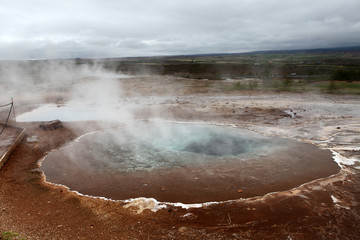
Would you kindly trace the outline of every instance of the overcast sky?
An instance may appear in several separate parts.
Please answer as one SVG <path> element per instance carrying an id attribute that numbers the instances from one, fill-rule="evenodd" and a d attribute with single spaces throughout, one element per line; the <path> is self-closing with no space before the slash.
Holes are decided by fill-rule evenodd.
<path id="1" fill-rule="evenodd" d="M 244 52 L 258 50 L 296 49 L 347 46 L 360 45 L 360 0 L 216 0 L 51 0 L 0 0 L 0 59 L 24 59 L 86 57 L 113 57 L 186 54 Z"/>

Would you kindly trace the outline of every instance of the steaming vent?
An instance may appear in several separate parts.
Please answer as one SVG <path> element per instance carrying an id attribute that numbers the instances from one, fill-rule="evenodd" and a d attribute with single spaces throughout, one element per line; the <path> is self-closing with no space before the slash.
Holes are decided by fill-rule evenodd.
<path id="1" fill-rule="evenodd" d="M 248 140 L 240 136 L 236 137 L 228 135 L 223 134 L 211 133 L 210 135 L 210 139 L 204 142 L 192 142 L 185 146 L 181 151 L 185 151 L 200 154 L 204 154 L 212 156 L 238 155 L 250 151 L 256 143 L 255 141 Z"/>
<path id="2" fill-rule="evenodd" d="M 113 129 L 87 134 L 78 140 L 57 151 L 51 152 L 45 159 L 40 168 L 45 174 L 48 181 L 65 185 L 81 193 L 96 196 L 101 196 L 120 200 L 139 197 L 152 197 L 161 201 L 191 203 L 226 200 L 260 195 L 270 192 L 289 189 L 297 186 L 309 180 L 324 176 L 337 170 L 337 166 L 332 160 L 331 152 L 321 150 L 314 146 L 285 139 L 266 137 L 253 132 L 242 129 L 212 125 L 169 123 L 162 121 L 149 123 L 134 123 L 118 129 Z M 243 194 L 239 196 L 238 188 Z M 310 171 L 311 178 L 307 175 Z"/>
<path id="3" fill-rule="evenodd" d="M 124 128 L 87 135 L 80 142 L 73 146 L 69 146 L 67 151 L 71 153 L 70 157 L 76 157 L 76 159 L 87 159 L 86 161 L 92 165 L 107 169 L 114 172 L 120 172 L 151 171 L 156 169 L 180 167 L 188 165 L 203 165 L 211 162 L 224 161 L 229 158 L 236 158 L 249 152 L 254 153 L 262 148 L 262 144 L 265 140 L 259 136 L 255 136 L 248 131 L 243 130 L 232 133 L 229 128 L 222 128 L 217 126 L 189 124 L 171 124 L 162 122 L 153 124 L 137 124 Z M 242 160 L 247 159 L 244 155 Z"/>

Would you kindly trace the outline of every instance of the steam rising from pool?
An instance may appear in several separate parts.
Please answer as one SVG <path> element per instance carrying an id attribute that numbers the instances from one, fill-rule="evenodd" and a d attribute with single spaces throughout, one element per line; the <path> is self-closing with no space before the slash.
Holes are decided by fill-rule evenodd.
<path id="1" fill-rule="evenodd" d="M 129 172 L 145 170 L 149 171 L 158 168 L 165 168 L 180 167 L 186 165 L 197 165 L 215 161 L 237 158 L 244 161 L 246 158 L 246 153 L 253 155 L 267 148 L 268 141 L 263 137 L 245 130 L 226 128 L 222 128 L 218 126 L 205 125 L 166 123 L 162 122 L 161 126 L 152 124 L 136 124 L 129 127 L 104 131 L 87 135 L 77 143 L 67 147 L 66 151 L 70 153 L 72 158 L 81 159 L 87 159 L 87 162 L 98 169 L 107 168 L 108 170 L 120 172 Z"/>
<path id="2" fill-rule="evenodd" d="M 173 202 L 194 203 L 226 200 L 261 195 L 272 191 L 285 190 L 298 186 L 305 182 L 332 174 L 338 171 L 338 166 L 332 159 L 332 155 L 330 151 L 321 150 L 314 146 L 285 139 L 268 137 L 243 129 L 205 124 L 172 123 L 163 121 L 156 121 L 149 123 L 136 122 L 120 128 L 87 134 L 76 141 L 57 151 L 51 152 L 45 159 L 40 168 L 45 174 L 48 181 L 65 185 L 83 194 L 106 197 L 121 200 L 139 197 L 148 197 L 155 198 L 161 201 Z M 238 195 L 241 188 L 242 196 Z"/>

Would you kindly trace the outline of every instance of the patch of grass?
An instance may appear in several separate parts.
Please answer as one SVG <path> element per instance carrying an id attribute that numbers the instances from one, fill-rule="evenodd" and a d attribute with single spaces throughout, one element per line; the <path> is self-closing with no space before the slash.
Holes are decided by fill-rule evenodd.
<path id="1" fill-rule="evenodd" d="M 289 78 L 287 79 L 268 79 L 260 84 L 257 80 L 244 82 L 239 81 L 230 85 L 220 84 L 224 90 L 230 90 L 247 91 L 251 90 L 256 91 L 263 91 L 286 92 L 292 92 L 296 93 L 307 92 L 315 92 L 331 94 L 343 94 L 360 95 L 360 82 L 354 82 L 327 80 L 318 81 L 296 80 Z"/>
<path id="2" fill-rule="evenodd" d="M 320 92 L 332 94 L 345 94 L 360 95 L 360 82 L 354 82 L 338 81 L 330 80 L 332 81 L 321 82 L 314 84 L 312 87 L 313 91 L 315 89 L 320 91 Z"/>
<path id="3" fill-rule="evenodd" d="M 335 82 L 334 80 L 331 80 L 326 89 L 328 93 L 335 93 L 338 88 L 338 87 Z"/>
<path id="4" fill-rule="evenodd" d="M 339 81 L 335 82 L 336 86 L 336 92 L 334 93 L 343 94 L 353 94 L 360 95 L 360 82 L 337 82 Z"/>
<path id="5" fill-rule="evenodd" d="M 258 87 L 259 85 L 257 81 L 253 80 L 251 81 L 245 82 L 241 82 L 239 81 L 233 84 L 233 85 L 232 89 L 237 90 L 254 90 L 258 89 Z"/>
<path id="6" fill-rule="evenodd" d="M 25 238 L 18 236 L 20 235 L 11 231 L 5 231 L 7 232 L 3 232 L 0 236 L 0 240 L 25 240 Z"/>
<path id="7" fill-rule="evenodd" d="M 331 75 L 331 79 L 334 80 L 338 80 L 351 82 L 356 81 L 360 81 L 360 73 L 359 71 L 349 70 L 337 70 Z"/>
<path id="8" fill-rule="evenodd" d="M 293 84 L 293 80 L 291 78 L 287 77 L 283 80 L 282 79 L 282 83 L 281 86 L 279 90 L 282 91 L 291 91 L 292 89 Z"/>

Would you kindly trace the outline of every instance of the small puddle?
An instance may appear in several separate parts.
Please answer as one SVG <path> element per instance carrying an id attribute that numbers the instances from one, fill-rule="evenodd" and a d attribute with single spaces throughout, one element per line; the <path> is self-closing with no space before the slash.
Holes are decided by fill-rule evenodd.
<path id="1" fill-rule="evenodd" d="M 71 122 L 77 121 L 102 120 L 119 121 L 119 119 L 127 119 L 130 117 L 129 113 L 126 108 L 122 103 L 115 103 L 111 105 L 105 105 L 103 106 L 93 105 L 96 104 L 91 102 L 86 104 L 82 104 L 70 103 L 66 105 L 46 104 L 40 106 L 31 111 L 23 113 L 16 117 L 16 121 L 21 122 L 48 121 L 57 120 Z"/>

